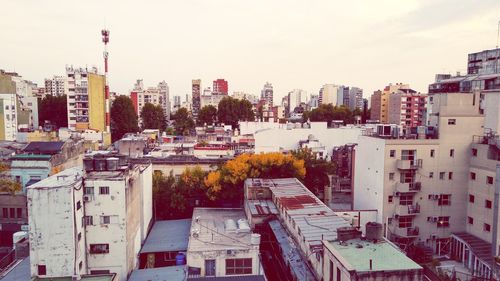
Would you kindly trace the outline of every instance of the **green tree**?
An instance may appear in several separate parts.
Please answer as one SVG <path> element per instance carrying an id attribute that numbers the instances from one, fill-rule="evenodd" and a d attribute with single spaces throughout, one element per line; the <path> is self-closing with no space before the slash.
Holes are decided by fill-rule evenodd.
<path id="1" fill-rule="evenodd" d="M 58 127 L 68 127 L 67 104 L 66 95 L 60 96 L 47 95 L 41 100 L 39 100 L 39 124 L 43 125 L 45 121 L 49 121 L 52 124 Z"/>
<path id="2" fill-rule="evenodd" d="M 217 118 L 217 108 L 211 105 L 207 105 L 200 109 L 198 115 L 197 123 L 200 127 L 201 126 L 205 124 L 210 125 L 214 124 Z"/>
<path id="3" fill-rule="evenodd" d="M 162 105 L 154 105 L 150 103 L 145 103 L 140 113 L 142 124 L 142 129 L 158 129 L 163 132 L 166 128 L 166 119 L 164 111 Z"/>
<path id="4" fill-rule="evenodd" d="M 195 124 L 193 120 L 189 115 L 187 109 L 182 107 L 183 108 L 178 109 L 175 114 L 172 115 L 171 119 L 174 120 L 174 127 L 177 135 L 187 135 L 195 128 Z"/>
<path id="5" fill-rule="evenodd" d="M 309 120 L 315 122 L 326 122 L 330 125 L 332 120 L 342 120 L 346 124 L 354 122 L 354 116 L 352 111 L 347 107 L 343 105 L 334 107 L 332 104 L 324 104 L 313 110 L 304 112 L 303 117 L 304 122 Z"/>
<path id="6" fill-rule="evenodd" d="M 253 121 L 255 117 L 252 108 L 252 104 L 247 100 L 241 100 L 235 99 L 231 97 L 225 97 L 218 103 L 218 110 L 217 114 L 219 122 L 230 125 L 234 127 L 238 126 L 238 121 Z"/>
<path id="7" fill-rule="evenodd" d="M 312 150 L 308 148 L 302 148 L 291 152 L 293 153 L 291 154 L 297 159 L 303 160 L 306 172 L 306 175 L 302 181 L 307 188 L 312 192 L 317 195 L 324 190 L 324 187 L 330 184 L 329 177 L 328 175 L 334 173 L 334 164 L 331 162 L 317 157 L 317 154 L 312 152 Z"/>
<path id="8" fill-rule="evenodd" d="M 124 134 L 128 133 L 137 132 L 139 131 L 137 114 L 136 113 L 132 101 L 129 97 L 120 95 L 116 98 L 112 104 L 110 111 L 111 123 L 111 128 L 112 140 L 114 141 L 118 140 L 122 138 Z"/>

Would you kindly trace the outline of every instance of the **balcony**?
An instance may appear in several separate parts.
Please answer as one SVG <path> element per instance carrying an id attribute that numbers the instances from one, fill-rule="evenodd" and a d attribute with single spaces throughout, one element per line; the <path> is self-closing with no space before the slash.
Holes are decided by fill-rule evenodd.
<path id="1" fill-rule="evenodd" d="M 397 205 L 395 211 L 396 215 L 401 216 L 411 216 L 416 215 L 420 213 L 420 205 L 416 204 L 412 204 L 414 205 Z"/>
<path id="2" fill-rule="evenodd" d="M 404 170 L 408 170 L 417 169 L 422 167 L 422 159 L 410 160 L 406 160 L 398 159 L 396 164 L 397 168 L 397 169 Z"/>
<path id="3" fill-rule="evenodd" d="M 397 182 L 396 185 L 396 192 L 405 193 L 419 192 L 421 189 L 421 182 L 413 182 L 405 183 Z"/>
<path id="4" fill-rule="evenodd" d="M 419 228 L 417 227 L 401 228 L 397 226 L 396 226 L 393 231 L 393 235 L 394 234 L 398 236 L 407 238 L 414 237 L 418 237 L 419 233 Z"/>

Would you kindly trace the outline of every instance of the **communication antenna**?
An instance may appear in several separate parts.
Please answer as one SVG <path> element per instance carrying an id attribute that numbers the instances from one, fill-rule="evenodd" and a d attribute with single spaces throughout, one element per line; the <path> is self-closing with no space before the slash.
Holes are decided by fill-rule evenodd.
<path id="1" fill-rule="evenodd" d="M 496 48 L 500 47 L 499 46 L 500 29 L 500 21 L 498 21 L 497 35 L 497 39 Z"/>
<path id="2" fill-rule="evenodd" d="M 102 41 L 104 44 L 104 51 L 103 55 L 104 59 L 105 79 L 105 114 L 106 118 L 105 123 L 107 132 L 110 132 L 110 127 L 109 98 L 109 92 L 108 71 L 108 58 L 109 54 L 107 49 L 107 45 L 109 42 L 109 35 L 110 33 L 108 29 L 102 29 L 101 32 L 102 37 Z"/>

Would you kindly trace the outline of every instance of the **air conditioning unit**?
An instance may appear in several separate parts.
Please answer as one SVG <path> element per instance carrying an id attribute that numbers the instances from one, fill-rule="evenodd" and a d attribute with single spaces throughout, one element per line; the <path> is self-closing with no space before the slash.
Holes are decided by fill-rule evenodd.
<path id="1" fill-rule="evenodd" d="M 394 197 L 399 197 L 401 193 L 396 191 L 396 192 L 393 193 Z"/>
<path id="2" fill-rule="evenodd" d="M 89 202 L 93 200 L 93 195 L 88 194 L 83 196 L 83 201 L 85 202 Z"/>
<path id="3" fill-rule="evenodd" d="M 233 250 L 227 250 L 226 253 L 228 256 L 234 256 L 235 255 L 235 251 Z"/>
<path id="4" fill-rule="evenodd" d="M 437 200 L 439 199 L 439 195 L 437 194 L 429 194 L 428 197 L 429 200 Z"/>

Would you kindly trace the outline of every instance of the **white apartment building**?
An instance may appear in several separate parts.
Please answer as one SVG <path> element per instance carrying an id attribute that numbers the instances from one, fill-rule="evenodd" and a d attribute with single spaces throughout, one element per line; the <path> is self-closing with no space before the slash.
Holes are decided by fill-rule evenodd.
<path id="1" fill-rule="evenodd" d="M 3 130 L 0 133 L 0 139 L 11 141 L 15 141 L 17 137 L 18 126 L 17 111 L 18 106 L 17 99 L 17 95 L 14 93 L 0 93 L 0 116 L 2 125 L 0 125 L 0 130 Z"/>
<path id="2" fill-rule="evenodd" d="M 130 93 L 130 97 L 132 100 L 134 107 L 139 118 L 143 107 L 146 103 L 150 103 L 154 105 L 159 105 L 163 108 L 165 116 L 167 120 L 170 118 L 170 106 L 169 89 L 168 84 L 164 81 L 160 82 L 157 87 L 151 87 L 145 88 L 142 79 L 138 79 L 134 86 L 133 90 Z"/>
<path id="3" fill-rule="evenodd" d="M 350 110 L 360 109 L 361 111 L 363 108 L 363 90 L 360 88 L 355 87 L 351 87 L 349 90 L 349 105 Z"/>
<path id="4" fill-rule="evenodd" d="M 259 257 L 260 234 L 252 233 L 251 229 L 245 215 L 244 209 L 220 208 L 194 208 L 187 253 L 188 277 L 211 277 L 255 275 L 263 275 L 263 269 Z"/>
<path id="5" fill-rule="evenodd" d="M 272 107 L 274 105 L 273 102 L 273 87 L 271 83 L 267 82 L 266 82 L 261 91 L 261 100 L 265 100 L 268 107 Z"/>
<path id="6" fill-rule="evenodd" d="M 29 228 L 31 275 L 35 277 L 56 277 L 79 276 L 83 274 L 93 274 L 116 273 L 119 281 L 126 281 L 129 275 L 138 266 L 138 254 L 149 229 L 152 218 L 152 164 L 134 165 L 130 167 L 120 158 L 100 156 L 84 159 L 85 172 L 80 168 L 70 168 L 28 187 Z"/>
<path id="7" fill-rule="evenodd" d="M 307 93 L 303 90 L 299 89 L 294 89 L 288 93 L 288 111 L 290 115 L 294 110 L 295 108 L 300 106 L 303 101 L 305 100 L 306 96 Z"/>
<path id="8" fill-rule="evenodd" d="M 429 105 L 432 109 L 434 121 L 439 133 L 437 138 L 422 132 L 416 139 L 406 139 L 399 136 L 395 125 L 380 126 L 379 131 L 372 135 L 360 136 L 356 150 L 354 188 L 353 192 L 355 209 L 378 209 L 378 222 L 382 223 L 385 236 L 404 248 L 414 242 L 422 242 L 439 255 L 444 255 L 449 248 L 451 233 L 465 231 L 466 204 L 467 198 L 470 153 L 472 136 L 481 134 L 484 117 L 480 112 L 479 103 L 479 93 L 473 94 L 450 93 L 448 94 L 436 94 Z"/>
<path id="9" fill-rule="evenodd" d="M 233 98 L 241 100 L 245 99 L 249 101 L 249 102 L 253 104 L 257 104 L 259 102 L 259 98 L 258 96 L 243 92 L 239 92 L 235 91 L 232 95 Z"/>
<path id="10" fill-rule="evenodd" d="M 201 107 L 202 108 L 205 106 L 211 105 L 215 107 L 216 108 L 218 108 L 219 103 L 223 98 L 228 96 L 229 95 L 225 94 L 215 93 L 215 92 L 208 95 L 203 95 L 200 97 L 200 101 Z"/>
<path id="11" fill-rule="evenodd" d="M 323 85 L 319 92 L 319 105 L 324 104 L 328 104 L 337 105 L 338 95 L 338 93 L 340 86 L 332 84 L 326 84 L 324 85 Z"/>
<path id="12" fill-rule="evenodd" d="M 45 94 L 50 95 L 57 96 L 61 96 L 65 94 L 67 90 L 67 77 L 63 76 L 53 76 L 53 77 L 49 79 L 45 79 Z"/>

